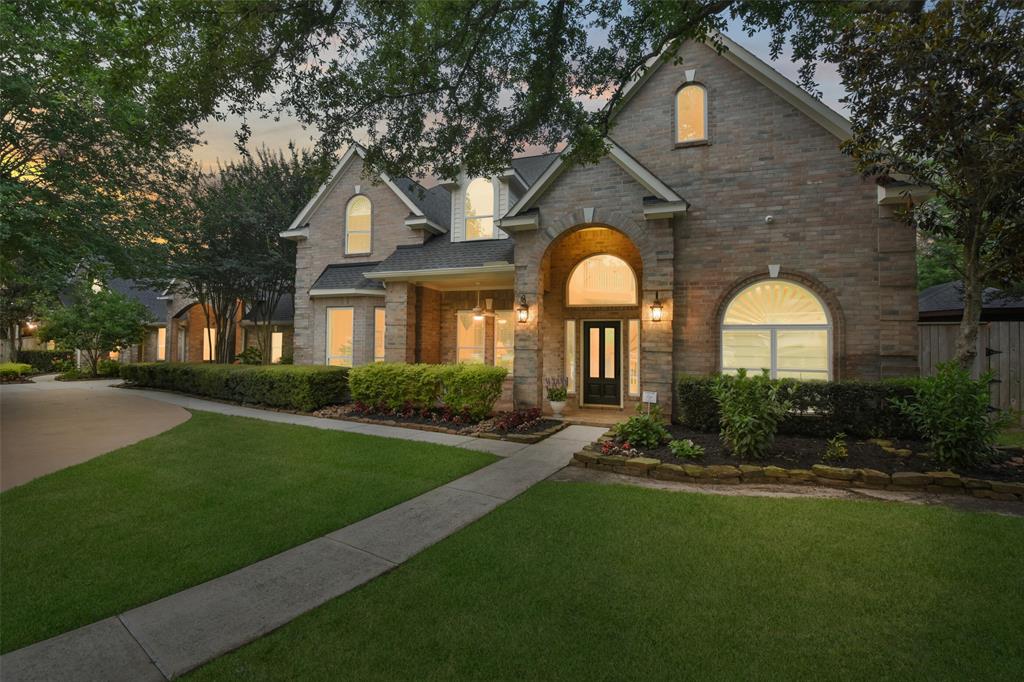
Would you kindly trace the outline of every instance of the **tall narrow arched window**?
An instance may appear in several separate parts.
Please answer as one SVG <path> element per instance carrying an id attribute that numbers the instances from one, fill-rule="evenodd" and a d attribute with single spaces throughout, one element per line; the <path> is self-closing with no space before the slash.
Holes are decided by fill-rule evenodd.
<path id="1" fill-rule="evenodd" d="M 773 378 L 792 378 L 806 380 L 826 380 L 830 378 L 830 367 L 832 326 L 825 307 L 815 294 L 797 283 L 768 279 L 746 287 L 730 301 L 726 309 L 721 332 L 721 366 L 723 373 L 735 373 L 740 367 L 755 373 L 767 368 Z"/>
<path id="2" fill-rule="evenodd" d="M 700 84 L 690 83 L 679 89 L 676 95 L 676 143 L 683 143 L 707 140 L 707 96 L 706 89 Z"/>
<path id="3" fill-rule="evenodd" d="M 347 206 L 346 215 L 345 254 L 362 254 L 371 252 L 372 238 L 372 204 L 366 196 L 359 195 L 352 197 Z"/>
<path id="4" fill-rule="evenodd" d="M 577 264 L 569 276 L 566 291 L 568 306 L 621 306 L 638 304 L 636 277 L 632 268 L 623 260 L 608 253 L 589 257 Z"/>
<path id="5" fill-rule="evenodd" d="M 466 189 L 465 198 L 465 240 L 490 239 L 494 237 L 494 192 L 491 180 L 484 178 L 476 178 L 470 182 Z"/>

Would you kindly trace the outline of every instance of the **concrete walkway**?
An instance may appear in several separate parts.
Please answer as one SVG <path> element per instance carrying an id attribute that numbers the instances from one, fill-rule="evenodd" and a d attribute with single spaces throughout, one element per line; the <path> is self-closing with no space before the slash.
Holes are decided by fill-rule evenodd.
<path id="1" fill-rule="evenodd" d="M 0 490 L 7 490 L 41 476 L 85 461 L 158 434 L 188 420 L 190 415 L 184 408 L 162 401 L 153 401 L 108 387 L 111 381 L 58 382 L 50 375 L 36 378 L 31 384 L 5 384 L 0 390 Z"/>
<path id="2" fill-rule="evenodd" d="M 566 466 L 572 454 L 597 438 L 605 429 L 574 425 L 534 446 L 264 411 L 152 391 L 129 391 L 189 408 L 295 424 L 440 443 L 496 452 L 505 458 L 489 466 L 344 528 L 229 574 L 124 613 L 7 654 L 0 659 L 3 680 L 74 680 L 78 681 L 161 680 L 174 678 L 269 632 L 308 611 L 388 571 L 419 552 L 469 524 Z"/>

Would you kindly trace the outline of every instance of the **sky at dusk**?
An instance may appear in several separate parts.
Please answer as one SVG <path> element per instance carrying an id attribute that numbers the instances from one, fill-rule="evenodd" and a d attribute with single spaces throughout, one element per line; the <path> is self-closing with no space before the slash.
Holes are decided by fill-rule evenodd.
<path id="1" fill-rule="evenodd" d="M 279 121 L 250 118 L 249 122 L 252 132 L 249 150 L 265 145 L 271 149 L 284 149 L 291 140 L 299 147 L 312 147 L 315 141 L 316 129 L 303 129 L 295 118 L 284 117 Z M 210 120 L 204 128 L 204 138 L 207 143 L 194 148 L 193 157 L 206 169 L 214 168 L 218 161 L 225 162 L 237 159 L 239 155 L 235 145 L 234 135 L 241 120 L 235 116 L 223 121 Z M 742 45 L 790 79 L 797 81 L 798 65 L 788 58 L 788 53 L 776 61 L 771 61 L 768 45 L 769 36 L 766 31 L 749 38 L 737 28 L 726 32 L 734 40 Z M 837 111 L 844 113 L 839 101 L 844 92 L 834 65 L 828 64 L 818 64 L 816 80 L 822 93 L 822 101 Z"/>

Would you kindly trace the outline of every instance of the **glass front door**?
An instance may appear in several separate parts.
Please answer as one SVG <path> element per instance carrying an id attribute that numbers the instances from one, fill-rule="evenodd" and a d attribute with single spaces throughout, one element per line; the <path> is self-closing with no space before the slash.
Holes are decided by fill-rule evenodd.
<path id="1" fill-rule="evenodd" d="M 621 327 L 619 322 L 605 321 L 583 321 L 583 403 L 588 404 L 611 405 L 619 406 L 621 399 Z"/>

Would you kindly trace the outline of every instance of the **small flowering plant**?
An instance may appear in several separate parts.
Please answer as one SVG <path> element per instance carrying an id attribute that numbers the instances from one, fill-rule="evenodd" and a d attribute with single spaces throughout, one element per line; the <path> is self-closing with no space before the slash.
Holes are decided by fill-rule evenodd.
<path id="1" fill-rule="evenodd" d="M 567 400 L 568 392 L 567 393 L 568 381 L 566 377 L 563 376 L 559 377 L 550 377 L 545 379 L 545 384 L 548 400 L 554 402 L 563 402 Z"/>
<path id="2" fill-rule="evenodd" d="M 628 442 L 617 443 L 613 441 L 607 441 L 602 443 L 600 452 L 604 455 L 622 455 L 631 458 L 641 456 L 643 453 L 634 446 Z"/>

